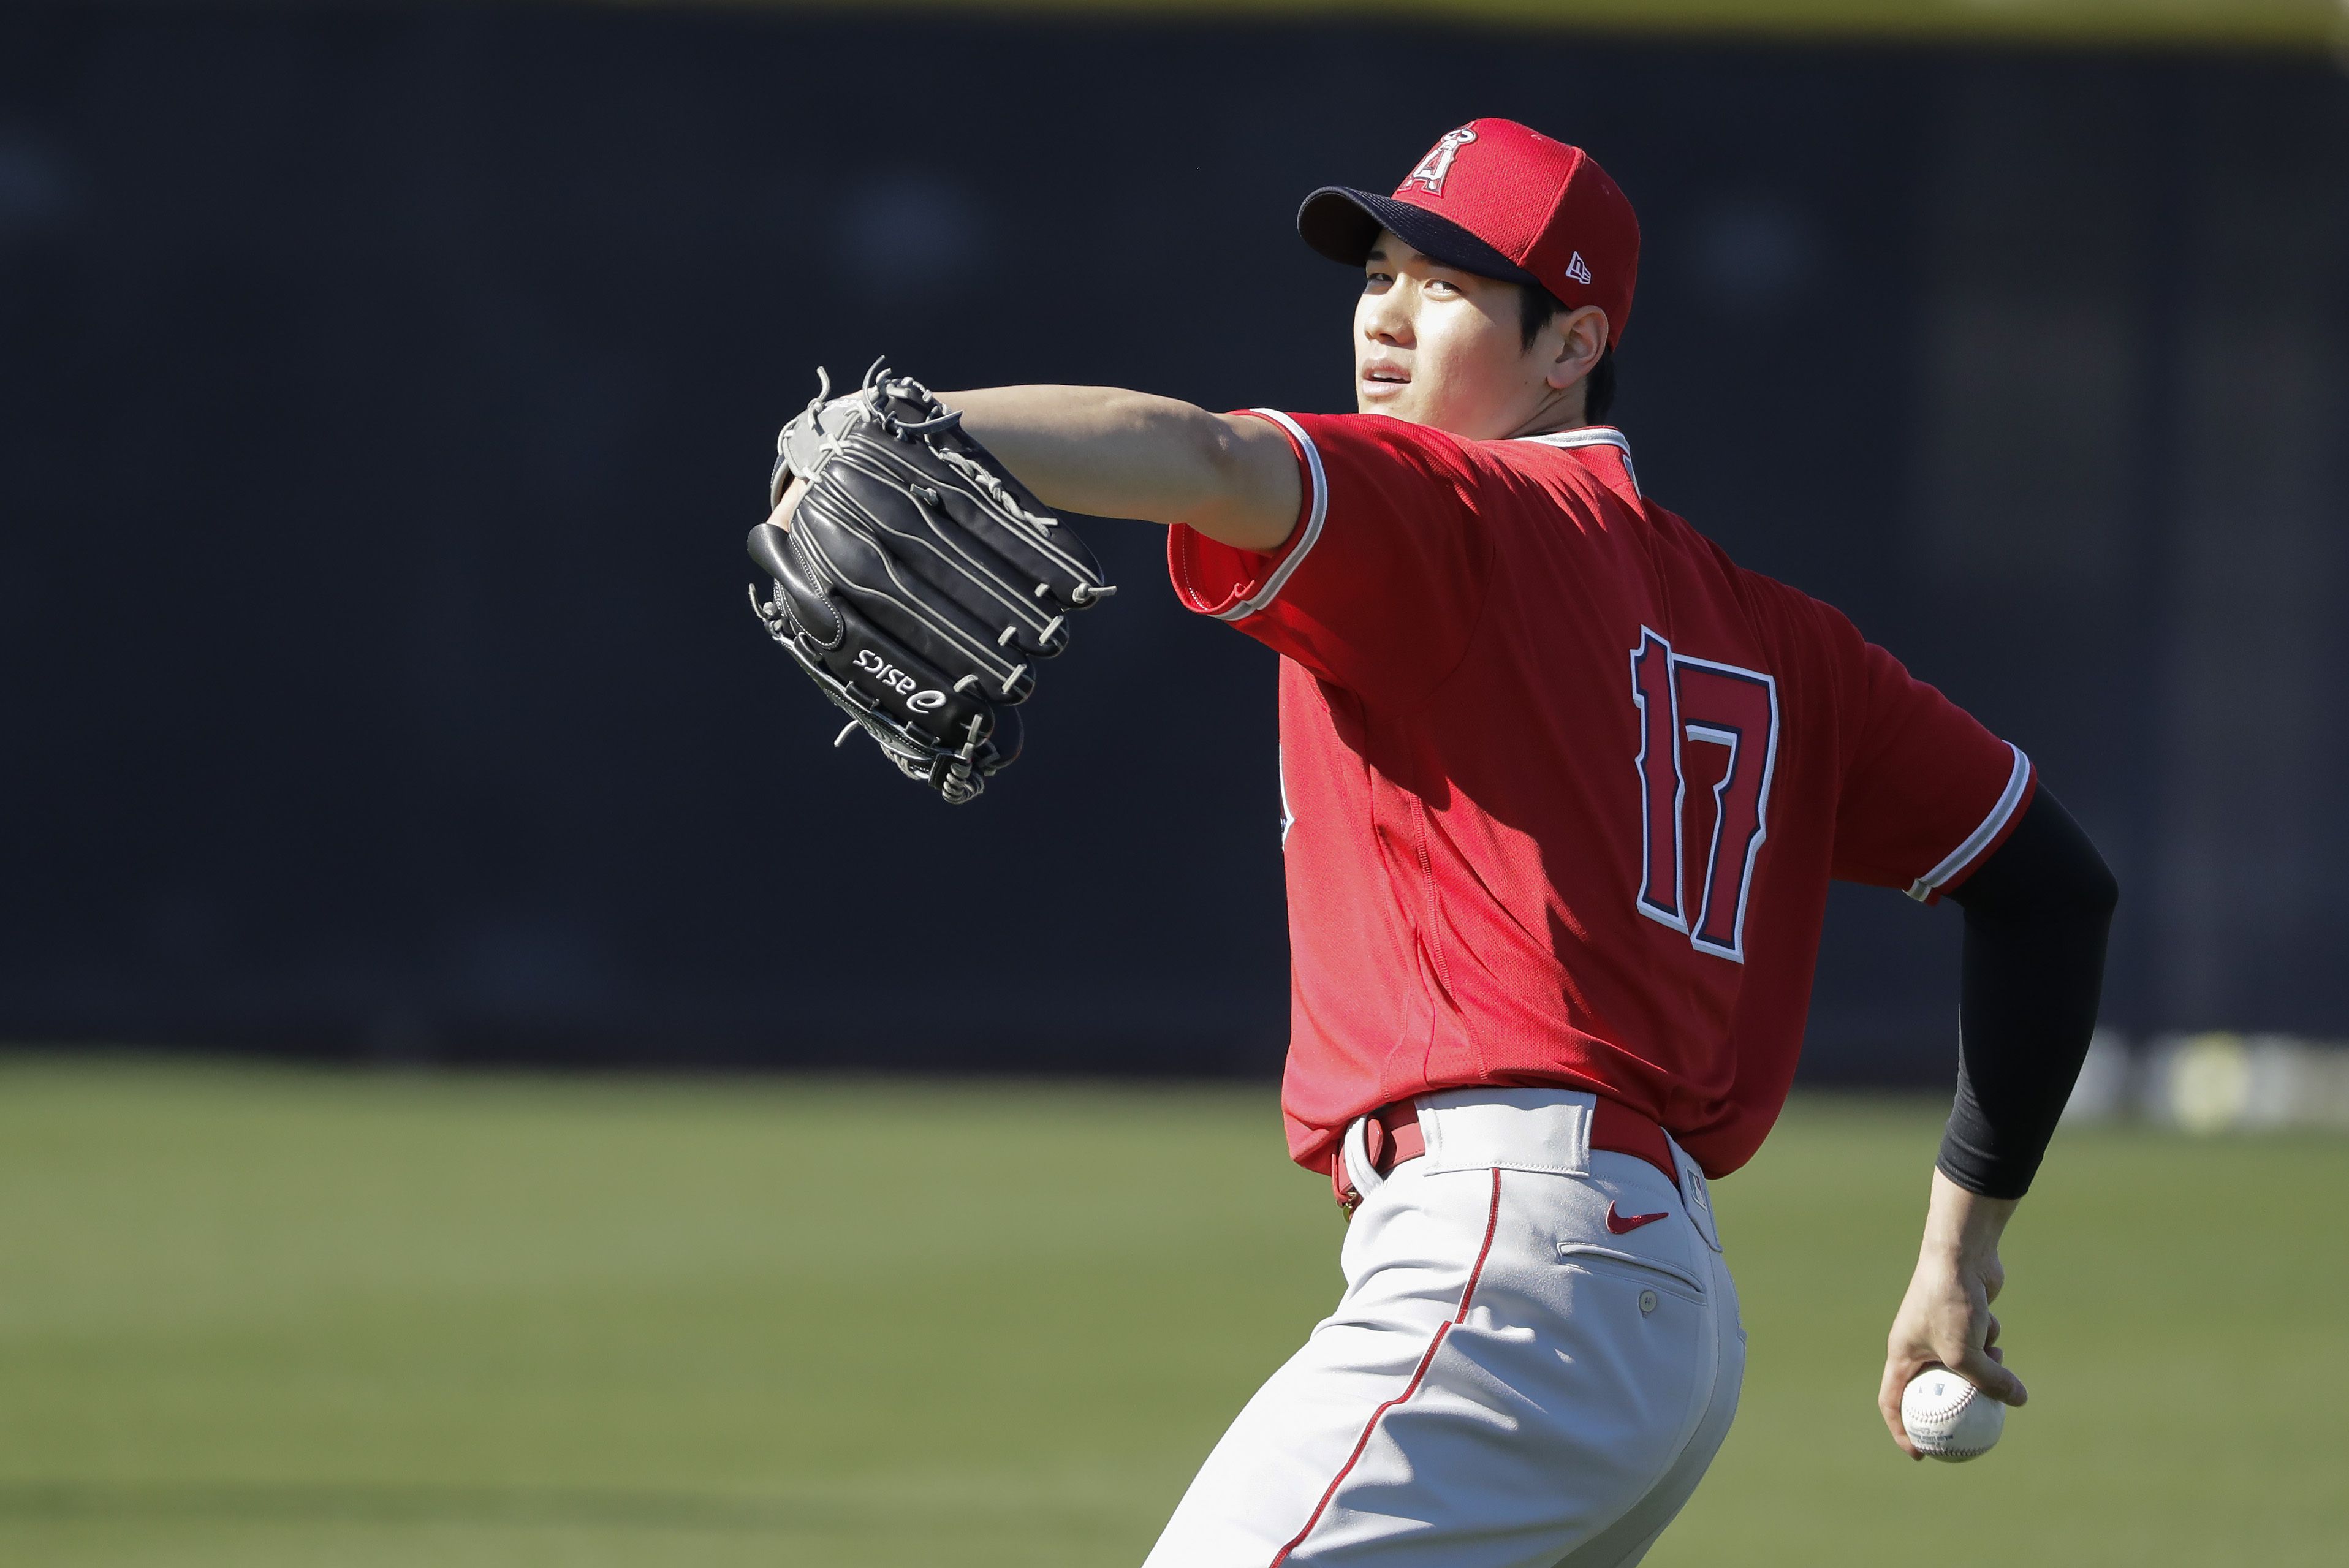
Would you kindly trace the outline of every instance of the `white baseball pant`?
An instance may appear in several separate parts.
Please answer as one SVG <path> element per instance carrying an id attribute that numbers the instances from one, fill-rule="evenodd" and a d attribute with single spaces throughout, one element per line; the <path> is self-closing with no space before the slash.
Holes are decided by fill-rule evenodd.
<path id="1" fill-rule="evenodd" d="M 1454 1090 L 1420 1097 L 1417 1115 L 1428 1151 L 1379 1180 L 1350 1136 L 1349 1172 L 1362 1198 L 1342 1245 L 1346 1290 L 1337 1309 L 1247 1405 L 1195 1479 L 1146 1563 L 1149 1568 L 1626 1568 L 1639 1562 L 1691 1495 L 1730 1429 L 1743 1377 L 1745 1338 L 1701 1171 L 1675 1143 L 1679 1187 L 1645 1160 L 1588 1148 L 1592 1096 L 1560 1089 Z"/>

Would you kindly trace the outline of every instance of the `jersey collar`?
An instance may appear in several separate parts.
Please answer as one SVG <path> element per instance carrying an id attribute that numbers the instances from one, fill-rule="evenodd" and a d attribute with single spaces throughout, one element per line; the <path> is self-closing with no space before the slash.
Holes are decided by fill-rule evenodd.
<path id="1" fill-rule="evenodd" d="M 1621 431 L 1612 427 L 1592 426 L 1514 438 L 1565 449 L 1593 449 L 1584 461 L 1611 482 L 1618 469 L 1634 501 L 1641 497 L 1628 440 Z M 1606 449 L 1613 449 L 1611 460 Z"/>

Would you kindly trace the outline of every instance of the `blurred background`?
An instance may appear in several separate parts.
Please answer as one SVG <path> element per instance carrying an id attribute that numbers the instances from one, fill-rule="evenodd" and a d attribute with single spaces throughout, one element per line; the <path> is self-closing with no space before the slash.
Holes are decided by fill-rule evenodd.
<path id="1" fill-rule="evenodd" d="M 883 354 L 939 387 L 1049 379 L 1139 386 L 1219 407 L 1348 407 L 1350 277 L 1297 242 L 1292 211 L 1319 182 L 1390 186 L 1439 129 L 1478 114 L 1512 115 L 1595 149 L 1639 205 L 1646 248 L 1619 411 L 1651 492 L 1756 567 L 1826 598 L 2025 750 L 2106 851 L 2126 887 L 2107 1016 L 2130 1039 L 2220 1029 L 2349 1035 L 2349 815 L 2337 809 L 2349 624 L 2349 91 L 2323 52 L 1634 36 L 1510 26 L 1466 9 L 1257 16 L 555 5 L 16 5 L 0 15 L 0 636 L 6 661 L 0 1036 L 371 1057 L 1269 1073 L 1286 1030 L 1271 655 L 1175 606 L 1151 528 L 1102 523 L 1091 533 L 1130 588 L 1049 686 L 1024 765 L 974 810 L 948 812 L 849 748 L 739 601 L 774 430 L 814 389 Z M 1956 916 L 1851 890 L 1831 920 L 1806 1060 L 1819 1076 L 1940 1083 L 1951 1065 Z M 957 869 L 1011 904 L 995 944 L 898 946 L 908 913 L 874 861 Z"/>
<path id="2" fill-rule="evenodd" d="M 2044 1245 L 2112 1284 L 2263 1192 L 2331 1198 L 2230 1244 L 2226 1302 L 2139 1280 L 2132 1329 L 2081 1279 L 2072 1347 L 2081 1466 L 2037 1470 L 2051 1521 L 2085 1508 L 2104 1525 L 2005 1542 L 2012 1561 L 2242 1561 L 2219 1522 L 2264 1510 L 2263 1563 L 2341 1561 L 2349 1517 L 2306 1465 L 2349 1438 L 2299 1395 L 2344 1373 L 2338 1329 L 2349 1036 L 2349 12 L 2334 0 L 1618 0 L 1042 5 L 11 3 L 0 22 L 0 1541 L 27 1562 L 314 1561 L 1105 1561 L 1137 1556 L 1206 1440 L 1334 1288 L 1329 1217 L 1280 1157 L 1269 1091 L 1287 1024 L 1271 655 L 1174 603 L 1155 529 L 1099 521 L 1087 533 L 1123 583 L 1030 713 L 1029 756 L 977 805 L 951 811 L 850 746 L 742 603 L 774 431 L 815 389 L 880 356 L 939 387 L 1041 379 L 1132 385 L 1221 407 L 1347 407 L 1350 276 L 1296 241 L 1296 202 L 1325 181 L 1387 188 L 1450 125 L 1503 114 L 1593 149 L 1639 207 L 1645 248 L 1618 411 L 1650 491 L 1754 566 L 1826 598 L 2034 758 L 2123 882 L 2106 1015 Z M 1819 1284 L 1858 1265 L 1806 1253 L 1756 1281 L 1749 1438 L 1678 1536 L 1741 1561 L 1879 1561 L 1791 1498 L 1885 1506 L 1867 1388 L 1955 1057 L 1956 915 L 1838 888 L 1818 975 L 1804 1083 L 1928 1098 L 1799 1108 L 1744 1191 L 1755 1232 L 1890 1181 L 1848 1309 L 1858 1391 L 1816 1406 Z M 1130 1233 L 1144 1193 L 1065 1184 L 1143 1146 L 1229 1165 L 1162 1255 Z M 2133 1378 L 2189 1325 L 2230 1405 L 2219 1466 L 2189 1419 Z M 1005 912 L 984 939 L 940 940 L 880 868 L 954 869 Z M 970 1106 L 1036 1109 L 1019 1151 L 969 1138 Z M 837 1387 L 773 1346 L 779 1323 L 832 1348 Z M 732 1075 L 554 1083 L 537 1070 L 580 1066 Z M 1053 1267 L 1086 1279 L 1062 1319 L 1024 1293 Z M 823 1282 L 872 1331 L 778 1303 Z M 2112 1425 L 2147 1434 L 2142 1466 L 2097 1456 Z M 2172 1147 L 2167 1129 L 2274 1136 Z M 1147 1436 L 1102 1439 L 1102 1398 Z"/>

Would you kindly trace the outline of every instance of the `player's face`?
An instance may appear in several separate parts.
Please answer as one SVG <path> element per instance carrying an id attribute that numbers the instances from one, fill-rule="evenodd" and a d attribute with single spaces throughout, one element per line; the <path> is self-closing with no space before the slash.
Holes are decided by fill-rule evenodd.
<path id="1" fill-rule="evenodd" d="M 1557 416 L 1564 389 L 1579 380 L 1587 364 L 1560 378 L 1564 327 L 1554 321 L 1529 349 L 1523 341 L 1518 286 L 1447 267 L 1384 232 L 1367 260 L 1365 285 L 1355 313 L 1354 349 L 1358 412 L 1384 414 L 1475 439 L 1501 438 L 1572 421 Z"/>

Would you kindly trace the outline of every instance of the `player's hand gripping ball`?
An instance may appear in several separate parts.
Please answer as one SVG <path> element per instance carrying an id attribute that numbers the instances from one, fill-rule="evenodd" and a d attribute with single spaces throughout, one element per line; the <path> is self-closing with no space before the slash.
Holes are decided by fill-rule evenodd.
<path id="1" fill-rule="evenodd" d="M 2006 1407 L 1956 1373 L 1932 1367 L 1911 1379 L 1903 1391 L 1900 1408 L 1904 1429 L 1921 1454 L 1952 1463 L 1973 1460 L 1995 1445 L 2002 1434 Z"/>
<path id="2" fill-rule="evenodd" d="M 750 603 L 771 634 L 850 720 L 834 745 L 862 727 L 899 769 L 957 805 L 978 797 L 988 778 L 1019 756 L 1022 729 L 1015 708 L 1033 692 L 1035 665 L 1067 646 L 1066 616 L 1115 593 L 1087 547 L 959 426 L 960 418 L 916 380 L 890 377 L 876 360 L 859 393 L 833 399 L 823 371 L 817 397 L 781 432 L 769 494 L 771 510 L 796 479 L 807 481 L 786 528 L 764 521 L 750 531 L 748 552 L 773 581 L 771 601 L 754 584 Z"/>

